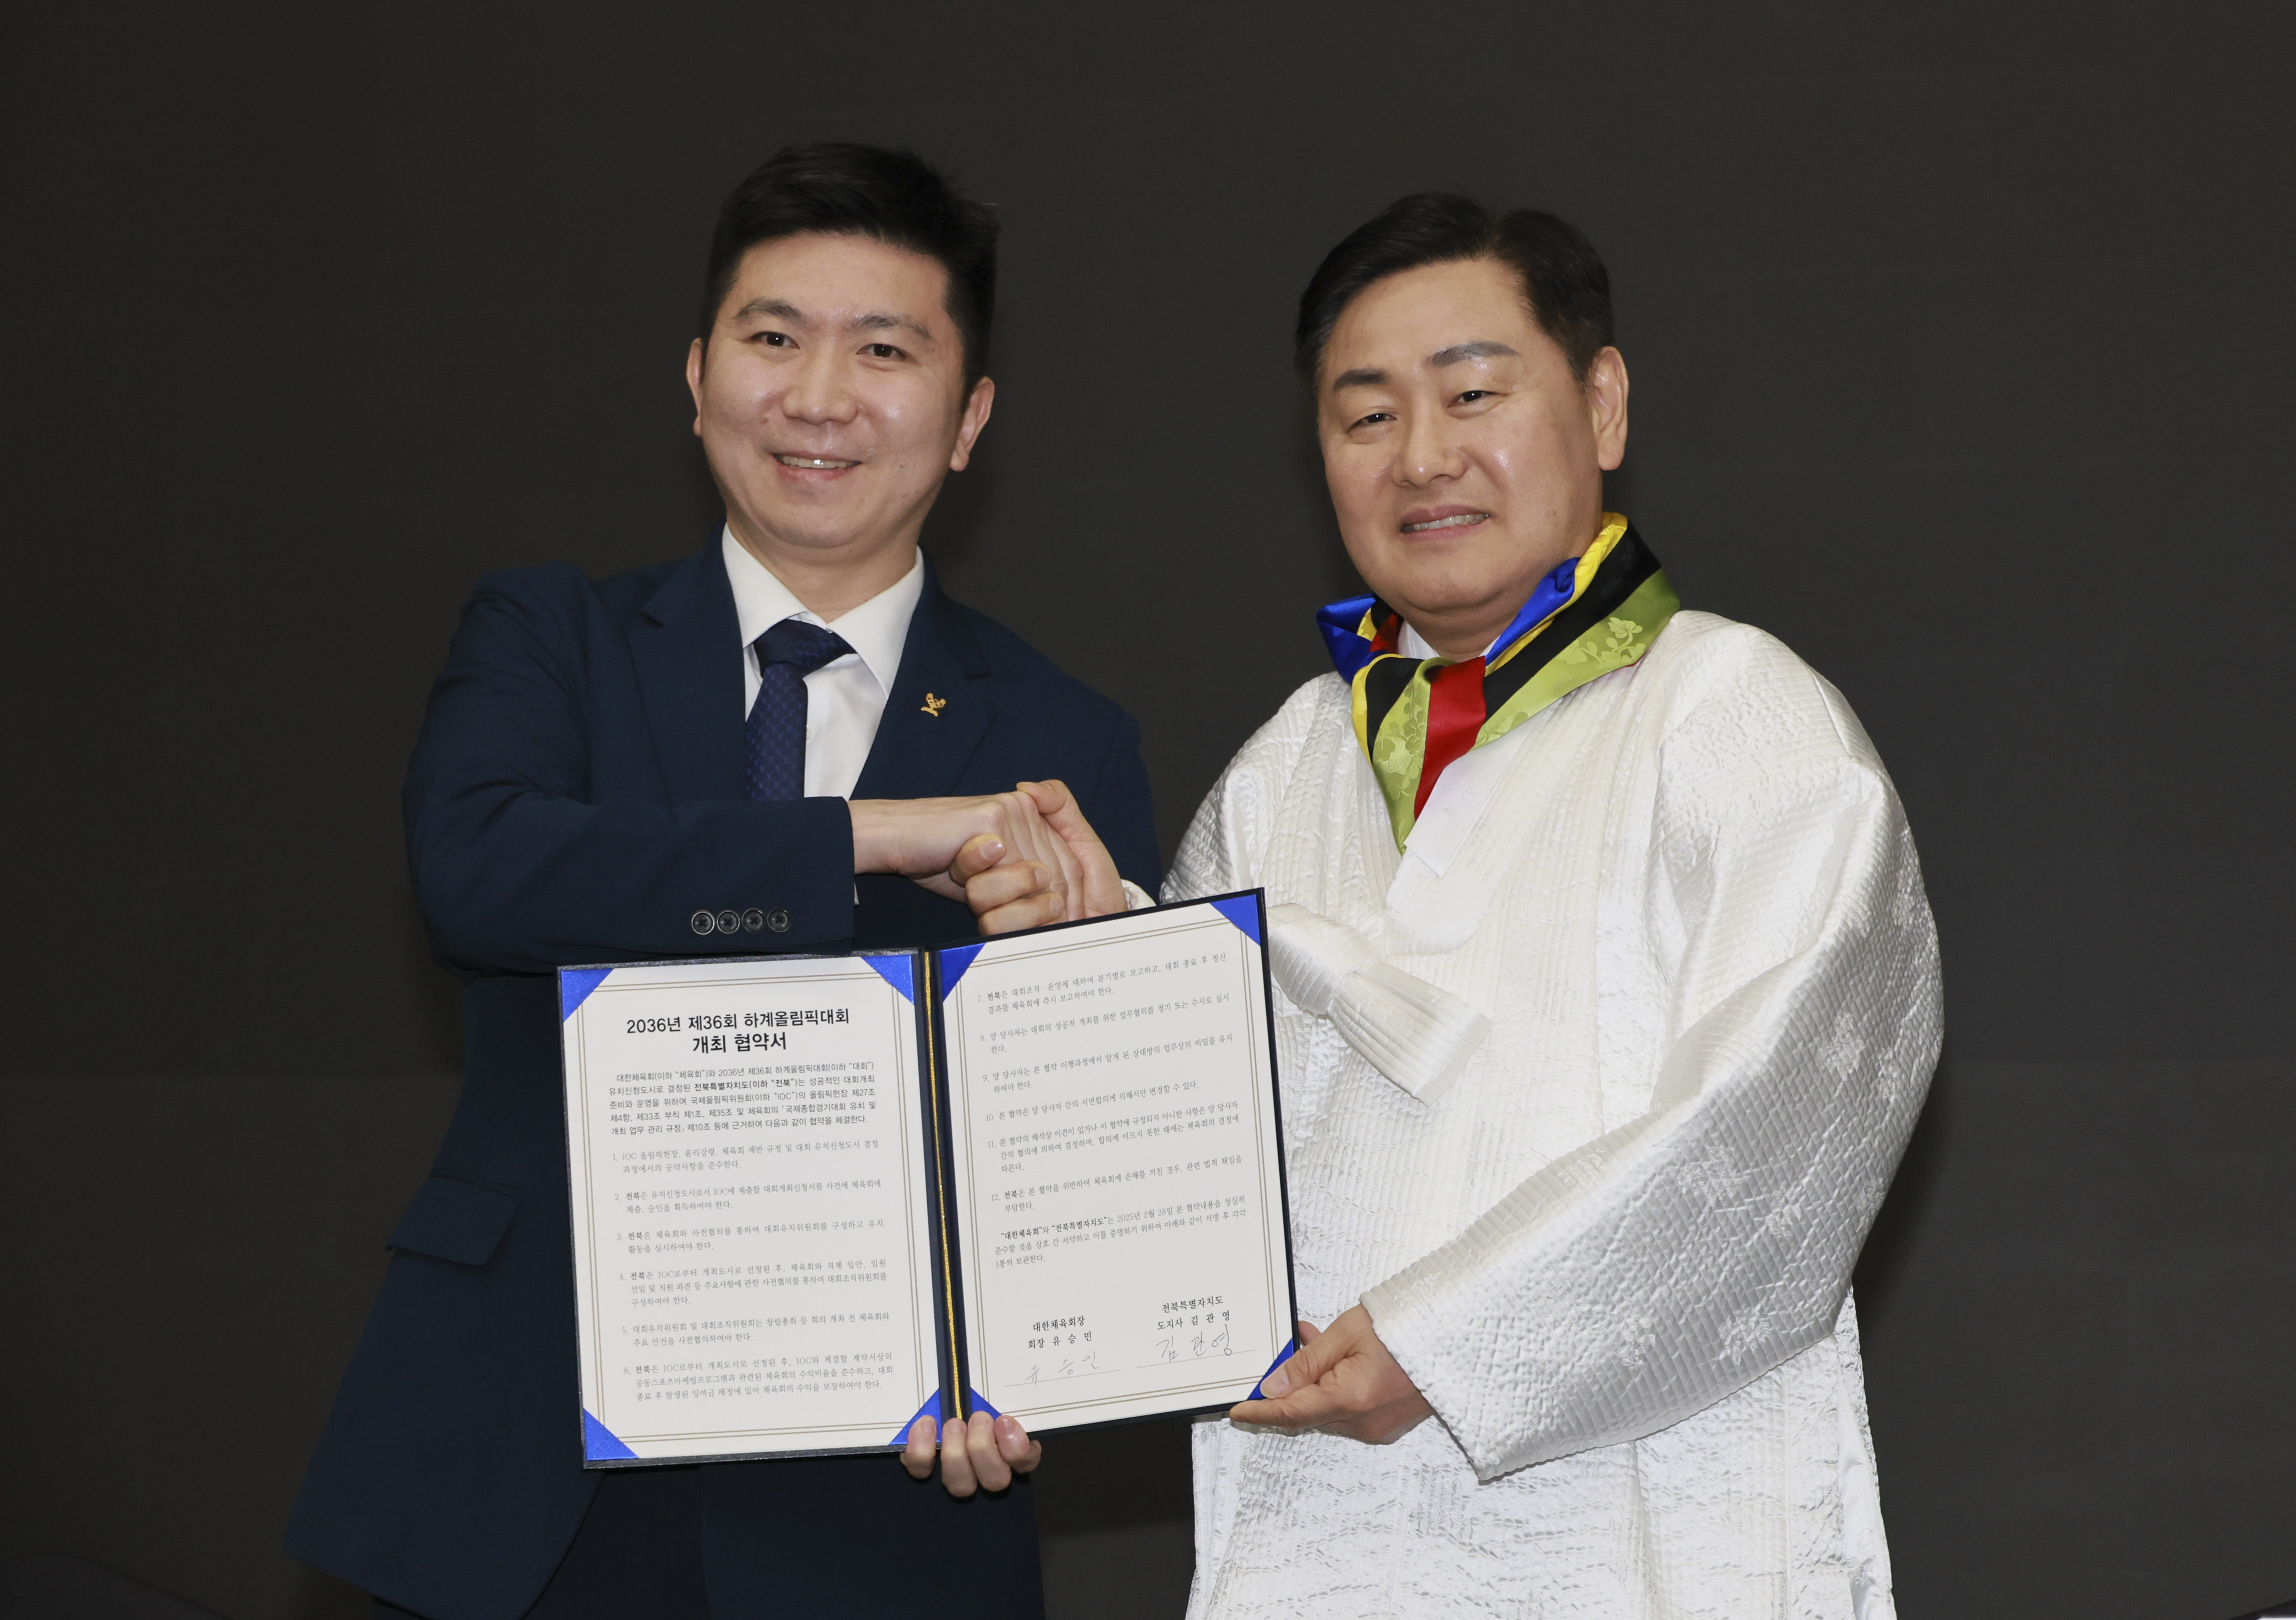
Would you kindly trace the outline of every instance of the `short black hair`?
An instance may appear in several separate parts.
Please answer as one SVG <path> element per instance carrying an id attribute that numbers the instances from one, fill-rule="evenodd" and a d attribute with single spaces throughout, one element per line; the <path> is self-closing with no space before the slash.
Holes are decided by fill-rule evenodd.
<path id="1" fill-rule="evenodd" d="M 1564 352 L 1576 379 L 1583 384 L 1594 358 L 1614 341 L 1614 324 L 1607 270 L 1591 242 L 1576 227 L 1552 213 L 1522 209 L 1498 215 L 1471 197 L 1430 191 L 1405 196 L 1353 231 L 1326 255 L 1301 294 L 1295 333 L 1295 367 L 1302 385 L 1313 392 L 1324 350 L 1343 310 L 1363 290 L 1389 275 L 1431 265 L 1481 259 L 1500 262 L 1517 273 L 1529 309 L 1542 329 Z"/>
<path id="2" fill-rule="evenodd" d="M 783 147 L 750 174 L 723 202 L 711 241 L 699 325 L 700 338 L 706 345 L 745 252 L 760 243 L 810 233 L 868 238 L 935 259 L 947 273 L 944 308 L 960 333 L 967 386 L 984 374 L 995 300 L 998 221 L 991 208 L 960 195 L 949 177 L 911 152 L 849 143 L 809 143 Z"/>

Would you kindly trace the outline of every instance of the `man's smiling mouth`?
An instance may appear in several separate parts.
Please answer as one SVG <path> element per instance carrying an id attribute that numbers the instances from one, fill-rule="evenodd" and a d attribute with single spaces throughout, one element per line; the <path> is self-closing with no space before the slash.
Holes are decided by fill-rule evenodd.
<path id="1" fill-rule="evenodd" d="M 775 458 L 783 465 L 800 470 L 840 470 L 857 465 L 857 461 L 820 457 L 812 457 L 776 453 Z"/>
<path id="2" fill-rule="evenodd" d="M 1449 515 L 1419 522 L 1405 523 L 1401 528 L 1402 533 L 1412 534 L 1472 526 L 1488 520 L 1488 513 L 1477 512 Z"/>

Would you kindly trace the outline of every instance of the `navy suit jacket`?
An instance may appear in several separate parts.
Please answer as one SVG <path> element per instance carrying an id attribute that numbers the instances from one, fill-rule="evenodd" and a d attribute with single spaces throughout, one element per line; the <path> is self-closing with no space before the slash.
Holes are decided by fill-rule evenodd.
<path id="1" fill-rule="evenodd" d="M 848 810 L 834 797 L 765 803 L 744 796 L 743 647 L 716 538 L 699 556 L 593 582 L 569 564 L 504 572 L 482 580 L 463 619 L 410 765 L 404 802 L 414 882 L 439 957 L 464 978 L 464 1091 L 434 1169 L 391 1237 L 392 1262 L 294 1509 L 287 1549 L 299 1558 L 436 1620 L 513 1620 L 536 1600 L 574 1537 L 598 1482 L 582 1465 L 555 966 L 571 963 L 939 943 L 975 934 L 969 910 L 895 876 L 853 876 Z M 954 1557 L 981 1571 L 984 1614 L 1036 1608 L 1036 1537 L 1026 1488 L 960 1503 L 909 1478 L 890 1455 L 706 1466 L 705 1563 L 717 1615 L 894 1612 L 922 1596 L 906 1570 L 941 1583 Z M 1134 720 L 988 619 L 948 599 L 930 573 L 856 798 L 898 798 L 1006 792 L 1019 779 L 1067 781 L 1125 876 L 1153 892 L 1159 876 L 1148 791 Z M 694 913 L 767 913 L 775 926 L 697 935 Z"/>

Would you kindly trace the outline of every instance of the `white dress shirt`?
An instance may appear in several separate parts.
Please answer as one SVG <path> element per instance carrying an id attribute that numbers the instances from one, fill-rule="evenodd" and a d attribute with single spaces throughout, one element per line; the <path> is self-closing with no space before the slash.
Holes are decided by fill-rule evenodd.
<path id="1" fill-rule="evenodd" d="M 849 798 L 867 759 L 898 670 L 912 616 L 923 591 L 924 566 L 921 550 L 901 580 L 831 622 L 811 612 L 732 535 L 729 526 L 721 533 L 721 545 L 744 649 L 744 718 L 754 704 L 761 682 L 754 644 L 770 627 L 791 617 L 835 630 L 854 650 L 804 677 L 808 698 L 804 794 Z M 1127 879 L 1121 880 L 1128 910 L 1154 905 L 1154 898 Z"/>
<path id="2" fill-rule="evenodd" d="M 849 797 L 865 763 L 899 666 L 910 623 L 924 586 L 924 565 L 921 551 L 899 581 L 831 622 L 805 608 L 783 583 L 750 553 L 726 528 L 720 536 L 724 560 L 734 599 L 743 648 L 743 716 L 753 707 L 761 682 L 753 643 L 770 628 L 790 617 L 832 629 L 855 650 L 804 676 L 808 697 L 804 784 L 805 796 Z"/>

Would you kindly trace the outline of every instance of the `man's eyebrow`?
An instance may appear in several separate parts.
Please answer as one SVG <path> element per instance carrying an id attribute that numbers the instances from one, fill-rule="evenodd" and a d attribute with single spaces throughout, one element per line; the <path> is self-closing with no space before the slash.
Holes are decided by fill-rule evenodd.
<path id="1" fill-rule="evenodd" d="M 810 325 L 809 318 L 794 305 L 777 298 L 758 298 L 750 300 L 735 312 L 732 318 L 735 322 L 757 317 L 768 317 L 799 325 Z"/>
<path id="2" fill-rule="evenodd" d="M 1429 356 L 1426 362 L 1431 367 L 1441 368 L 1467 360 L 1505 357 L 1518 357 L 1518 351 L 1505 344 L 1495 341 L 1476 341 L 1449 346 Z"/>
<path id="3" fill-rule="evenodd" d="M 1439 369 L 1467 360 L 1518 356 L 1518 351 L 1505 343 L 1495 341 L 1484 340 L 1464 342 L 1447 347 L 1428 357 L 1426 365 Z M 1332 392 L 1360 386 L 1382 386 L 1390 381 L 1389 374 L 1382 369 L 1365 367 L 1350 369 L 1337 375 L 1332 384 Z"/>
<path id="4" fill-rule="evenodd" d="M 874 312 L 855 317 L 849 325 L 851 330 L 906 329 L 929 342 L 933 341 L 933 333 L 918 321 L 909 316 L 883 312 Z"/>

